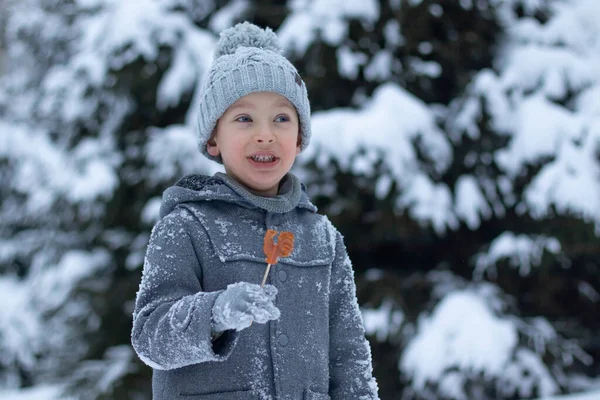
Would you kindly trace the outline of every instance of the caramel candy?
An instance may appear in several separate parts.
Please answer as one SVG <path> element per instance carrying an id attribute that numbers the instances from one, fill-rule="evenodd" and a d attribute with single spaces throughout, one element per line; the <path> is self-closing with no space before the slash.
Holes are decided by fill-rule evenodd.
<path id="1" fill-rule="evenodd" d="M 266 256 L 266 262 L 271 265 L 276 264 L 279 257 L 287 257 L 292 253 L 294 245 L 294 234 L 291 232 L 281 232 L 278 237 L 277 244 L 274 243 L 274 238 L 277 234 L 277 231 L 270 229 L 266 233 L 264 239 L 264 245 L 263 249 Z"/>
<path id="2" fill-rule="evenodd" d="M 263 249 L 266 256 L 267 267 L 265 271 L 261 285 L 261 287 L 265 285 L 271 266 L 277 263 L 279 257 L 287 257 L 292 253 L 294 244 L 294 234 L 291 232 L 281 232 L 278 237 L 277 244 L 274 243 L 274 239 L 277 234 L 277 231 L 270 229 L 266 233 L 264 239 L 264 244 Z"/>

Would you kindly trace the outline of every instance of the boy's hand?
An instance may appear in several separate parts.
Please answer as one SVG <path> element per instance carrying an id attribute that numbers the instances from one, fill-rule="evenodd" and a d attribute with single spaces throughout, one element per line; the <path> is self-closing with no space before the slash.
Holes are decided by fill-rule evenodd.
<path id="1" fill-rule="evenodd" d="M 260 285 L 244 282 L 239 282 L 234 284 L 228 285 L 227 289 L 218 296 L 212 310 L 212 328 L 213 332 L 222 332 L 226 330 L 242 330 L 250 326 L 254 320 L 258 323 L 265 323 L 270 320 L 274 320 L 280 318 L 280 311 L 273 303 L 278 290 L 273 285 L 266 285 L 261 288 Z"/>

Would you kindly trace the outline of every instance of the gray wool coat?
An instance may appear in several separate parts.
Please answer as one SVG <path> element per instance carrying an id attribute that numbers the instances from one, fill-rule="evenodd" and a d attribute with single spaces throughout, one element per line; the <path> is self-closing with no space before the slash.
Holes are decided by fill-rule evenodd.
<path id="1" fill-rule="evenodd" d="M 137 294 L 133 321 L 132 344 L 140 359 L 153 368 L 153 400 L 187 399 L 192 400 L 292 399 L 326 400 L 378 399 L 377 385 L 372 373 L 371 355 L 356 298 L 352 267 L 340 234 L 324 216 L 317 214 L 298 179 L 290 173 L 283 178 L 278 197 L 268 198 L 254 195 L 227 175 L 219 173 L 212 177 L 189 175 L 165 191 L 159 221 L 153 229 L 145 260 L 142 280 Z M 275 303 L 281 312 L 281 318 L 266 324 L 255 323 L 243 331 L 227 331 L 215 340 L 211 340 L 211 312 L 216 297 L 230 284 L 241 281 L 260 283 L 266 267 L 262 240 L 267 229 L 293 232 L 295 236 L 294 250 L 288 258 L 281 258 L 271 270 L 268 282 L 279 289 Z"/>

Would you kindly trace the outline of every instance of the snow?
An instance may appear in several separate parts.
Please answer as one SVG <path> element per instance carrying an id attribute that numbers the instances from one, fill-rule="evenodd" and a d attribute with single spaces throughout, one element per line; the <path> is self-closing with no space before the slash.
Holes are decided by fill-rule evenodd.
<path id="1" fill-rule="evenodd" d="M 600 301 L 600 293 L 589 284 L 583 281 L 579 283 L 578 288 L 579 293 L 587 298 L 592 302 L 597 303 Z"/>
<path id="2" fill-rule="evenodd" d="M 491 210 L 478 186 L 475 178 L 471 176 L 462 176 L 457 180 L 456 189 L 456 212 L 458 216 L 462 218 L 470 229 L 476 229 L 480 224 L 481 217 L 488 219 L 491 215 Z"/>
<path id="3" fill-rule="evenodd" d="M 391 46 L 398 46 L 404 43 L 404 39 L 401 34 L 401 30 L 398 21 L 394 20 L 391 20 L 385 23 L 384 30 L 384 36 L 387 43 Z"/>
<path id="4" fill-rule="evenodd" d="M 529 398 L 538 392 L 544 399 L 559 392 L 559 386 L 552 370 L 543 361 L 541 356 L 560 338 L 552 326 L 544 318 L 535 318 L 529 321 L 519 320 L 502 312 L 503 306 L 496 287 L 486 283 L 471 285 L 462 289 L 448 289 L 447 282 L 436 290 L 444 294 L 429 315 L 421 316 L 418 322 L 416 335 L 408 342 L 399 362 L 400 371 L 411 380 L 411 387 L 417 391 L 425 390 L 432 383 L 439 383 L 436 395 L 442 397 L 451 396 L 456 399 L 467 399 L 474 394 L 468 389 L 483 380 L 496 380 L 497 395 L 506 398 L 518 397 Z M 524 336 L 533 344 L 533 348 L 525 347 L 519 338 Z M 379 325 L 371 319 L 369 331 Z M 580 357 L 576 349 L 567 357 Z"/>
<path id="5" fill-rule="evenodd" d="M 233 0 L 215 13 L 211 19 L 209 25 L 213 32 L 220 32 L 234 25 L 235 21 L 242 16 L 248 9 L 251 3 L 247 0 Z"/>
<path id="6" fill-rule="evenodd" d="M 393 66 L 394 60 L 392 54 L 388 51 L 384 50 L 377 53 L 373 58 L 370 63 L 366 66 L 364 70 L 364 74 L 366 79 L 372 81 L 384 81 L 390 78 L 393 71 Z"/>
<path id="7" fill-rule="evenodd" d="M 149 140 L 145 150 L 145 158 L 149 167 L 148 173 L 144 177 L 153 183 L 168 181 L 174 177 L 181 176 L 192 173 L 204 172 L 206 174 L 212 174 L 223 169 L 218 165 L 200 156 L 198 151 L 197 140 L 194 129 L 188 125 L 176 125 L 174 124 L 164 128 L 149 128 L 147 132 Z"/>
<path id="8" fill-rule="evenodd" d="M 67 253 L 50 270 L 44 257 L 37 257 L 31 266 L 31 271 L 27 278 L 23 280 L 9 274 L 0 277 L 0 287 L 3 299 L 10 306 L 0 309 L 0 324 L 3 328 L 0 346 L 3 356 L 0 363 L 7 367 L 14 362 L 31 367 L 40 361 L 37 356 L 53 346 L 64 346 L 70 342 L 70 336 L 64 334 L 62 330 L 65 319 L 74 318 L 80 315 L 86 315 L 83 321 L 88 318 L 88 323 L 94 323 L 95 314 L 84 305 L 68 301 L 77 285 L 94 274 L 107 263 L 108 255 L 102 250 L 88 252 L 74 250 Z M 73 355 L 82 350 L 77 343 L 69 343 Z M 54 318 L 48 321 L 43 317 L 48 313 L 54 313 Z"/>
<path id="9" fill-rule="evenodd" d="M 508 363 L 510 355 L 517 345 L 517 329 L 511 321 L 497 318 L 479 296 L 468 292 L 456 292 L 449 295 L 440 302 L 430 317 L 423 320 L 419 326 L 419 334 L 408 345 L 400 360 L 400 368 L 414 378 L 414 387 L 423 388 L 428 381 L 439 381 L 445 371 L 456 367 L 476 373 L 480 372 L 486 377 L 500 375 Z"/>
<path id="10" fill-rule="evenodd" d="M 518 210 L 535 218 L 553 217 L 555 210 L 560 214 L 580 217 L 596 226 L 596 231 L 600 233 L 600 167 L 597 161 L 600 126 L 598 109 L 600 74 L 600 30 L 595 22 L 600 14 L 596 1 L 581 0 L 567 4 L 562 2 L 553 3 L 556 13 L 544 26 L 531 17 L 507 21 L 509 36 L 501 51 L 502 57 L 496 61 L 496 71 L 484 70 L 475 75 L 470 89 L 473 95 L 464 102 L 449 130 L 453 141 L 460 141 L 462 133 L 475 140 L 481 136 L 477 122 L 483 114 L 482 103 L 491 117 L 489 123 L 498 135 L 506 135 L 509 139 L 508 145 L 492 153 L 491 157 L 508 179 L 504 178 L 502 198 L 506 205 L 514 204 L 511 181 L 523 175 L 527 166 L 542 167 L 526 186 L 524 201 L 517 205 Z M 472 215 L 461 211 L 460 215 L 471 227 L 476 222 Z M 524 7 L 527 13 L 535 11 L 542 3 L 531 2 Z M 456 210 L 468 208 L 468 204 L 456 203 Z"/>
<path id="11" fill-rule="evenodd" d="M 178 47 L 175 51 L 174 60 L 170 67 L 167 71 L 157 90 L 157 107 L 162 110 L 171 106 L 176 106 L 183 95 L 188 92 L 191 92 L 195 85 L 193 85 L 197 78 L 197 74 L 195 68 L 193 55 L 184 47 Z"/>
<path id="12" fill-rule="evenodd" d="M 291 12 L 277 32 L 281 43 L 283 47 L 297 54 L 304 54 L 309 46 L 319 34 L 326 43 L 333 46 L 339 45 L 348 33 L 348 20 L 357 19 L 367 25 L 375 23 L 379 17 L 380 12 L 379 3 L 375 0 L 291 0 L 290 4 Z"/>
<path id="13" fill-rule="evenodd" d="M 588 222 L 596 221 L 598 231 L 600 232 L 600 187 L 598 183 L 600 176 L 600 167 L 597 161 L 597 151 L 600 135 L 598 135 L 598 140 L 586 138 L 587 131 L 581 139 L 585 143 L 581 146 L 571 141 L 562 145 L 554 161 L 550 162 L 544 169 L 531 183 L 525 197 L 532 210 L 532 216 L 545 216 L 553 205 L 562 214 L 569 214 L 582 215 Z"/>
<path id="14" fill-rule="evenodd" d="M 4 400 L 74 400 L 74 398 L 64 397 L 62 394 L 62 387 L 58 385 L 45 385 L 19 390 L 0 390 L 0 397 Z"/>
<path id="15" fill-rule="evenodd" d="M 544 252 L 549 252 L 553 254 L 558 254 L 561 250 L 560 242 L 555 238 L 542 235 L 533 236 L 524 234 L 516 235 L 512 232 L 506 231 L 490 242 L 488 251 L 480 254 L 476 256 L 476 266 L 474 272 L 474 276 L 481 277 L 486 271 L 491 273 L 495 276 L 495 266 L 498 261 L 502 259 L 508 259 L 511 267 L 518 268 L 521 276 L 525 276 L 529 274 L 533 268 L 540 265 Z"/>
<path id="16" fill-rule="evenodd" d="M 86 36 L 81 44 L 82 49 L 94 50 L 104 56 L 113 55 L 113 57 L 103 57 L 105 61 L 111 60 L 109 65 L 104 64 L 104 68 L 111 67 L 116 69 L 130 62 L 137 57 L 141 57 L 147 60 L 155 60 L 158 56 L 157 47 L 155 41 L 162 43 L 172 43 L 180 38 L 175 34 L 177 25 L 185 26 L 190 22 L 181 15 L 165 12 L 164 5 L 160 2 L 148 0 L 138 0 L 133 2 L 114 1 L 104 2 L 105 12 L 92 16 L 87 23 Z M 103 78 L 106 73 L 102 72 L 93 75 Z"/>
<path id="17" fill-rule="evenodd" d="M 353 80 L 357 78 L 360 66 L 364 65 L 368 59 L 366 54 L 358 52 L 354 52 L 346 46 L 340 46 L 336 51 L 338 62 L 338 70 L 340 75 L 349 79 Z"/>
<path id="18" fill-rule="evenodd" d="M 100 154 L 111 145 L 106 140 L 98 139 L 89 139 L 82 141 L 73 149 L 69 151 L 54 145 L 45 131 L 32 131 L 26 125 L 7 124 L 0 121 L 0 132 L 11 132 L 11 135 L 0 135 L 0 156 L 9 157 L 16 159 L 17 174 L 15 191 L 28 194 L 27 204 L 30 212 L 35 213 L 44 213 L 59 196 L 63 196 L 73 202 L 80 202 L 109 197 L 117 186 L 117 181 L 115 167 L 119 165 L 118 160 L 104 159 L 100 158 Z"/>
<path id="19" fill-rule="evenodd" d="M 394 310 L 393 304 L 390 300 L 386 300 L 377 308 L 361 308 L 361 312 L 365 329 L 367 335 L 375 336 L 378 341 L 383 342 L 387 340 L 394 335 L 398 333 L 403 322 L 404 318 L 402 311 L 398 310 Z"/>
<path id="20" fill-rule="evenodd" d="M 23 313 L 23 310 L 29 309 L 29 293 L 19 283 L 17 278 L 10 276 L 4 276 L 0 281 L 0 287 L 7 307 L 5 307 L 0 315 L 0 320 L 3 327 L 12 327 L 17 325 L 20 329 L 3 329 L 3 339 L 0 345 L 3 349 L 3 363 L 10 364 L 13 359 L 17 359 L 25 365 L 29 366 L 35 363 L 35 350 L 31 351 L 34 343 L 30 343 L 29 338 L 34 337 L 40 329 L 40 324 L 36 315 L 32 313 Z"/>
<path id="21" fill-rule="evenodd" d="M 556 105 L 540 94 L 522 99 L 520 108 L 516 111 L 513 128 L 519 133 L 505 150 L 499 151 L 496 157 L 499 164 L 508 172 L 514 175 L 519 172 L 521 165 L 528 162 L 532 163 L 544 157 L 552 156 L 560 149 L 563 144 L 568 144 L 570 140 L 577 139 L 577 134 L 581 129 L 581 124 L 568 110 Z M 543 114 L 544 118 L 540 118 Z"/>
<path id="22" fill-rule="evenodd" d="M 369 101 L 364 103 L 359 110 L 343 109 L 315 112 L 312 118 L 313 135 L 310 146 L 299 156 L 300 160 L 315 157 L 321 163 L 325 163 L 329 157 L 334 157 L 344 169 L 348 169 L 356 173 L 370 173 L 374 160 L 380 150 L 390 165 L 394 178 L 405 193 L 396 201 L 399 209 L 409 208 L 412 214 L 419 220 L 432 221 L 438 231 L 443 231 L 447 225 L 455 226 L 455 219 L 451 211 L 451 196 L 448 187 L 435 182 L 422 170 L 413 141 L 419 140 L 421 144 L 420 149 L 431 161 L 434 169 L 441 172 L 449 165 L 452 156 L 450 145 L 444 134 L 435 123 L 435 117 L 423 102 L 394 83 L 387 83 L 378 87 Z M 366 153 L 349 165 L 347 155 L 355 153 L 361 147 Z M 344 136 L 343 142 L 337 139 Z"/>
<path id="23" fill-rule="evenodd" d="M 518 174 L 524 165 L 540 161 L 546 156 L 552 160 L 545 164 L 526 190 L 526 201 L 524 205 L 534 217 L 541 218 L 550 215 L 554 206 L 560 213 L 580 216 L 596 225 L 596 230 L 600 233 L 600 168 L 597 161 L 599 134 L 599 114 L 594 112 L 597 102 L 600 71 L 600 29 L 595 22 L 600 14 L 600 9 L 594 0 L 581 0 L 568 4 L 555 3 L 557 14 L 548 24 L 543 25 L 528 20 L 515 26 L 511 33 L 512 37 L 498 75 L 494 93 L 496 97 L 506 96 L 511 106 L 502 108 L 503 113 L 497 113 L 494 119 L 509 120 L 512 139 L 508 147 L 497 154 L 496 158 L 501 167 L 510 175 Z M 565 104 L 556 101 L 564 97 L 574 91 L 574 99 Z M 488 74 L 488 79 L 496 80 Z"/>
<path id="24" fill-rule="evenodd" d="M 596 391 L 592 391 L 588 393 L 574 394 L 567 395 L 561 396 L 548 396 L 537 399 L 540 400 L 596 400 L 600 399 L 600 390 Z"/>

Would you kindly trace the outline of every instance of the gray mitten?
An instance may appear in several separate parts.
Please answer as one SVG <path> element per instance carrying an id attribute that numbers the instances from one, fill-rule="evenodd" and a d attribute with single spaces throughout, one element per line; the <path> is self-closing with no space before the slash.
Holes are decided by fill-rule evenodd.
<path id="1" fill-rule="evenodd" d="M 274 320 L 280 318 L 280 311 L 273 303 L 278 290 L 273 285 L 266 285 L 261 288 L 260 285 L 244 282 L 237 283 L 228 285 L 227 289 L 216 298 L 212 311 L 212 332 L 222 332 L 226 330 L 242 330 L 250 326 L 254 320 L 258 323 L 265 323 L 270 320 Z"/>

